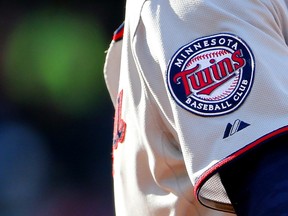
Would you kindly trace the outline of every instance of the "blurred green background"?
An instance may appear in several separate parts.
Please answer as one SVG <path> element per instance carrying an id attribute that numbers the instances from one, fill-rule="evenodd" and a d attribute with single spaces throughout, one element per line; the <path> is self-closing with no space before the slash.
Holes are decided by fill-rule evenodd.
<path id="1" fill-rule="evenodd" d="M 86 0 L 58 1 L 15 1 L 1 1 L 0 6 L 0 154 L 0 216 L 81 216 L 114 215 L 113 190 L 111 171 L 111 145 L 114 110 L 103 79 L 103 67 L 105 56 L 105 51 L 108 47 L 114 31 L 122 22 L 124 18 L 124 1 L 90 1 Z"/>

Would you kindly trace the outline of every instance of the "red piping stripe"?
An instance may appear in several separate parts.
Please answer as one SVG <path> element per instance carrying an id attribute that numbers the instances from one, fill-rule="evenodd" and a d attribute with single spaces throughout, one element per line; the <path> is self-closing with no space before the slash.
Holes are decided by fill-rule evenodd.
<path id="1" fill-rule="evenodd" d="M 124 30 L 124 24 L 123 22 L 115 32 L 114 32 L 112 40 L 114 41 L 118 41 L 122 39 L 123 38 Z"/>

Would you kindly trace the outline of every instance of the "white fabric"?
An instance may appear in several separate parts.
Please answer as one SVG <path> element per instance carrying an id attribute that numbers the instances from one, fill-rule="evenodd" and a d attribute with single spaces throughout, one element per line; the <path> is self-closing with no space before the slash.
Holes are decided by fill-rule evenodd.
<path id="1" fill-rule="evenodd" d="M 138 215 L 153 215 L 162 216 L 173 215 L 214 216 L 227 214 L 202 207 L 194 196 L 194 187 L 200 177 L 217 163 L 259 138 L 283 127 L 287 127 L 288 95 L 288 77 L 287 20 L 287 1 L 281 0 L 234 1 L 218 0 L 171 0 L 167 1 L 153 0 L 148 1 L 140 0 L 127 0 L 124 37 L 122 42 L 112 42 L 107 55 L 105 70 L 105 77 L 113 103 L 116 107 L 117 101 L 116 94 L 123 90 L 121 117 L 126 124 L 125 139 L 114 150 L 114 183 L 116 214 L 121 216 Z M 222 33 L 228 33 L 240 37 L 249 47 L 255 59 L 255 73 L 252 87 L 244 102 L 235 111 L 219 116 L 203 116 L 192 113 L 179 106 L 171 95 L 167 85 L 167 69 L 172 56 L 183 46 L 199 38 Z M 207 194 L 211 202 L 222 202 L 230 205 L 225 192 L 216 175 L 205 183 L 201 194 Z M 224 139 L 223 138 L 227 124 L 237 122 L 244 122 L 250 125 L 245 128 Z M 216 209 L 218 204 L 213 205 Z"/>

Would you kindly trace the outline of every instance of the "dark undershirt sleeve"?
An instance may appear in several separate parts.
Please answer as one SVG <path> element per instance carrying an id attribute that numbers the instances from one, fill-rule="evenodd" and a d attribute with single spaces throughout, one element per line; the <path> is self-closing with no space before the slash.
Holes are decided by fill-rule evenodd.
<path id="1" fill-rule="evenodd" d="M 259 147 L 246 154 L 234 161 L 226 167 L 220 170 L 220 177 L 237 215 L 240 216 L 288 216 L 288 138 L 288 134 L 285 134 L 264 143 Z"/>

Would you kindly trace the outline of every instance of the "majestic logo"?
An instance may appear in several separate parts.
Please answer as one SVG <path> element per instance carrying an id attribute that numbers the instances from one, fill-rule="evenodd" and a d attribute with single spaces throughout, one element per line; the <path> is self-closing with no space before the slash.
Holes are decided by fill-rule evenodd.
<path id="1" fill-rule="evenodd" d="M 201 116 L 214 116 L 226 114 L 231 112 L 238 108 L 243 102 L 249 93 L 253 83 L 254 73 L 254 58 L 250 49 L 244 41 L 238 37 L 230 34 L 223 33 L 198 39 L 184 46 L 177 51 L 169 62 L 167 73 L 167 81 L 169 90 L 172 96 L 179 105 L 185 109 Z"/>
<path id="2" fill-rule="evenodd" d="M 244 129 L 249 126 L 251 125 L 247 123 L 238 119 L 236 120 L 235 120 L 233 124 L 229 123 L 227 124 L 224 134 L 223 139 L 227 138 Z"/>

